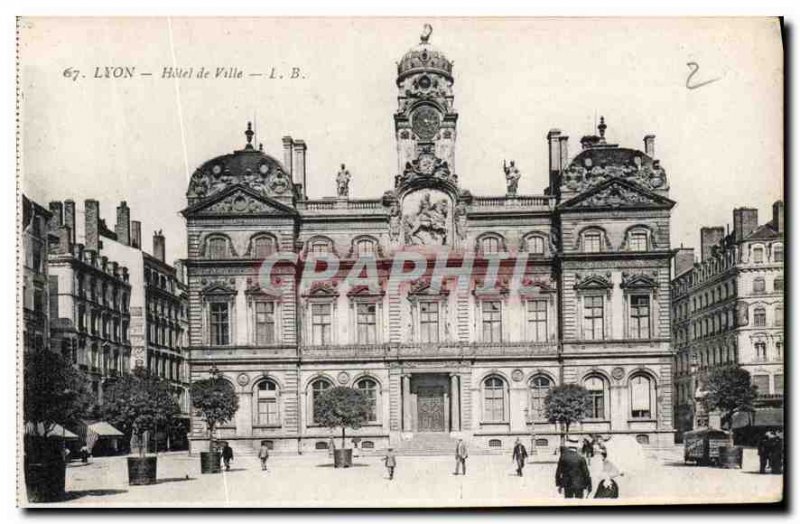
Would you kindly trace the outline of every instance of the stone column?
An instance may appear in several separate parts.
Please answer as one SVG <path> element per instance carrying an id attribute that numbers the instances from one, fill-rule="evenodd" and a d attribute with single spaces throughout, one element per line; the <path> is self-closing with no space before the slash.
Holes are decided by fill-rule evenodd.
<path id="1" fill-rule="evenodd" d="M 458 432 L 461 430 L 460 410 L 460 388 L 458 374 L 450 374 L 451 410 L 451 431 Z"/>
<path id="2" fill-rule="evenodd" d="M 411 420 L 410 375 L 402 375 L 402 404 L 403 408 L 402 421 L 402 431 L 406 432 L 411 431 Z"/>

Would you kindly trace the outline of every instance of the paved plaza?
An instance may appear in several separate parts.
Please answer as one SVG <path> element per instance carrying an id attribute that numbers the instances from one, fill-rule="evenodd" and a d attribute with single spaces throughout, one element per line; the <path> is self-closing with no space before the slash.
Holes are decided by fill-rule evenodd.
<path id="1" fill-rule="evenodd" d="M 198 456 L 173 453 L 158 456 L 158 485 L 128 486 L 125 457 L 98 458 L 88 465 L 73 462 L 67 471 L 68 506 L 154 506 L 189 507 L 197 505 L 287 507 L 310 506 L 334 507 L 473 506 L 514 506 L 580 504 L 599 501 L 565 501 L 556 491 L 553 482 L 556 464 L 552 461 L 528 464 L 523 478 L 516 477 L 510 455 L 480 455 L 469 458 L 467 476 L 453 476 L 454 463 L 450 456 L 418 457 L 399 456 L 395 480 L 389 481 L 379 456 L 356 457 L 352 469 L 333 469 L 330 458 L 323 455 L 301 456 L 272 456 L 268 472 L 263 472 L 256 457 L 241 457 L 234 461 L 231 471 L 213 475 L 200 475 Z M 684 465 L 676 452 L 649 457 L 640 467 L 626 469 L 626 475 L 619 479 L 620 499 L 616 502 L 632 504 L 677 502 L 702 504 L 745 501 L 775 501 L 781 499 L 782 475 L 759 475 L 755 450 L 746 450 L 742 471 Z"/>

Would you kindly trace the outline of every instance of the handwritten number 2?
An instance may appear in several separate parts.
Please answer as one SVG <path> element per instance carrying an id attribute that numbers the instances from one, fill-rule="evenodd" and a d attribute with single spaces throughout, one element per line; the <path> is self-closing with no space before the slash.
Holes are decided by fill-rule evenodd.
<path id="1" fill-rule="evenodd" d="M 686 87 L 689 89 L 696 89 L 716 81 L 720 78 L 714 78 L 706 81 L 693 84 L 691 83 L 692 79 L 699 69 L 699 65 L 695 62 L 688 62 L 687 65 L 691 70 L 686 80 Z"/>

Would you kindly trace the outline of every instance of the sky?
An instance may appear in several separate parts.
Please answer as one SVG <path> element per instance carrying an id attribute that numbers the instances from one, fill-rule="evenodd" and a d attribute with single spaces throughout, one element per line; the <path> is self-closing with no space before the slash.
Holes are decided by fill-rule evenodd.
<path id="1" fill-rule="evenodd" d="M 666 170 L 675 207 L 672 216 L 672 245 L 698 248 L 700 226 L 731 224 L 733 207 L 758 207 L 761 224 L 771 219 L 771 203 L 783 197 L 783 60 L 779 26 L 775 20 L 744 18 L 701 19 L 303 18 L 31 18 L 22 20 L 19 38 L 21 187 L 28 196 L 45 205 L 51 200 L 99 199 L 103 218 L 113 228 L 118 201 L 127 200 L 134 220 L 142 220 L 143 247 L 150 252 L 153 230 L 162 229 L 167 238 L 167 260 L 185 257 L 186 233 L 180 210 L 186 207 L 187 178 L 204 161 L 243 147 L 246 122 L 252 120 L 266 152 L 282 160 L 281 136 L 288 135 L 307 142 L 308 192 L 311 198 L 335 195 L 335 174 L 344 162 L 352 175 L 351 198 L 376 198 L 392 187 L 397 165 L 392 116 L 397 107 L 396 62 L 417 43 L 424 22 L 433 25 L 432 43 L 454 62 L 455 107 L 459 114 L 455 169 L 462 187 L 477 195 L 502 195 L 505 191 L 503 160 L 515 160 L 521 172 L 519 194 L 541 194 L 547 183 L 547 131 L 556 127 L 569 137 L 570 156 L 579 153 L 581 135 L 591 134 L 600 115 L 605 116 L 607 141 L 642 150 L 642 137 L 655 133 L 655 155 Z M 164 67 L 202 68 L 239 68 L 243 78 L 162 78 Z M 106 68 L 129 68 L 133 78 L 105 78 Z M 299 78 L 290 79 L 292 68 L 299 68 Z"/>

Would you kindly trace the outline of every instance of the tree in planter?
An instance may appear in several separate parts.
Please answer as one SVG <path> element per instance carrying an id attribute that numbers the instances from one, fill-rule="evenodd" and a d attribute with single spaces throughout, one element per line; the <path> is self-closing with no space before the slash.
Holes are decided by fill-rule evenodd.
<path id="1" fill-rule="evenodd" d="M 721 421 L 725 427 L 729 428 L 732 422 L 733 415 L 738 412 L 749 412 L 753 410 L 753 402 L 757 393 L 757 388 L 751 384 L 751 378 L 748 371 L 736 365 L 729 365 L 713 369 L 708 377 L 706 388 L 707 394 L 705 401 L 709 410 L 717 410 L 722 412 Z"/>
<path id="2" fill-rule="evenodd" d="M 320 394 L 314 402 L 314 419 L 322 425 L 331 429 L 341 428 L 342 448 L 345 449 L 345 432 L 346 428 L 357 430 L 368 420 L 371 410 L 371 404 L 369 398 L 359 390 L 348 387 L 340 386 L 327 389 Z"/>
<path id="3" fill-rule="evenodd" d="M 545 399 L 545 413 L 549 422 L 559 424 L 564 428 L 564 432 L 561 436 L 562 445 L 568 435 L 570 427 L 572 424 L 582 421 L 590 411 L 591 403 L 589 392 L 585 388 L 575 384 L 567 384 L 554 387 L 548 393 Z"/>
<path id="4" fill-rule="evenodd" d="M 143 439 L 146 432 L 154 433 L 158 428 L 166 429 L 180 416 L 180 408 L 170 390 L 168 382 L 156 376 L 150 374 L 143 367 L 137 367 L 132 374 L 120 376 L 106 388 L 104 402 L 100 409 L 101 417 L 124 432 L 128 440 L 134 435 L 140 444 L 139 455 L 143 457 L 147 446 Z"/>
<path id="5" fill-rule="evenodd" d="M 191 402 L 193 407 L 205 420 L 209 434 L 209 453 L 214 451 L 213 441 L 214 431 L 217 426 L 230 420 L 235 414 L 239 406 L 238 397 L 230 383 L 221 377 L 220 373 L 214 368 L 210 378 L 196 381 L 191 384 L 190 391 Z"/>

